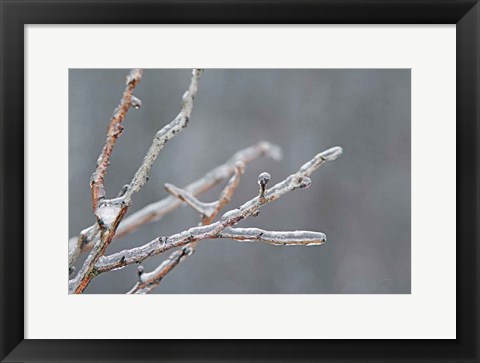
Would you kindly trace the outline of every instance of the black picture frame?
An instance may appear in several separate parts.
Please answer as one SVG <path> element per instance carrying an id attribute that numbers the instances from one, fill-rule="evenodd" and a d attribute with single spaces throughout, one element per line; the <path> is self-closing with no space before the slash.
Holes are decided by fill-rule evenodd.
<path id="1" fill-rule="evenodd" d="M 480 71 L 480 6 L 478 0 L 408 0 L 402 1 L 376 0 L 308 1 L 304 0 L 262 1 L 201 0 L 195 1 L 108 1 L 64 0 L 42 1 L 0 0 L 1 26 L 1 180 L 0 189 L 1 213 L 0 217 L 1 229 L 0 359 L 5 362 L 67 362 L 114 361 L 118 362 L 151 361 L 245 361 L 268 362 L 272 361 L 371 362 L 479 362 L 479 238 L 477 222 L 479 218 L 479 151 L 478 147 L 480 116 L 479 105 Z M 457 98 L 457 222 L 457 339 L 451 340 L 160 340 L 24 340 L 24 203 L 28 197 L 24 193 L 24 136 L 24 24 L 79 24 L 238 23 L 255 24 L 317 24 L 456 24 Z M 441 235 L 438 230 L 431 233 Z"/>

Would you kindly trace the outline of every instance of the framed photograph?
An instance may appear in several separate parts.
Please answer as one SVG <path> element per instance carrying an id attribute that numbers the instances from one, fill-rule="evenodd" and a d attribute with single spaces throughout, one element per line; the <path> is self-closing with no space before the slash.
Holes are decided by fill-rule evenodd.
<path id="1" fill-rule="evenodd" d="M 1 361 L 168 361 L 475 362 L 480 361 L 478 306 L 478 166 L 480 6 L 477 1 L 216 2 L 114 1 L 2 1 L 1 104 Z"/>

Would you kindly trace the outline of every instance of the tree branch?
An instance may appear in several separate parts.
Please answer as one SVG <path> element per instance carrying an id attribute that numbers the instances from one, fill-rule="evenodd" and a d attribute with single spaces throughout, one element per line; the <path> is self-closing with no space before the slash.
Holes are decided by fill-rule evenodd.
<path id="1" fill-rule="evenodd" d="M 217 201 L 210 203 L 203 203 L 186 191 L 169 184 L 165 184 L 165 188 L 176 197 L 190 205 L 193 209 L 200 213 L 202 217 L 201 225 L 208 225 L 214 219 L 221 209 L 229 203 L 234 193 L 238 186 L 241 174 L 244 172 L 245 164 L 238 160 L 235 165 L 235 173 L 230 179 L 225 187 L 222 191 Z M 150 273 L 142 275 L 139 281 L 127 294 L 145 294 L 151 292 L 171 270 L 181 262 L 184 261 L 187 256 L 192 255 L 196 248 L 196 241 L 188 244 L 181 249 L 174 252 L 158 267 Z"/>
<path id="2" fill-rule="evenodd" d="M 180 112 L 175 119 L 158 131 L 140 167 L 134 176 L 132 181 L 125 189 L 121 196 L 114 199 L 104 200 L 105 196 L 104 189 L 95 190 L 99 184 L 103 189 L 103 177 L 105 173 L 98 173 L 99 167 L 92 178 L 92 194 L 94 197 L 94 209 L 98 224 L 101 230 L 100 234 L 100 238 L 95 244 L 93 248 L 76 277 L 69 282 L 69 292 L 82 293 L 93 277 L 97 274 L 95 266 L 98 260 L 102 257 L 113 238 L 116 230 L 131 203 L 131 198 L 134 192 L 138 192 L 147 181 L 149 172 L 157 156 L 168 140 L 172 138 L 180 131 L 186 127 L 190 118 L 193 105 L 193 101 L 198 89 L 198 82 L 202 71 L 195 68 L 192 72 L 192 76 L 189 88 L 184 94 Z M 105 162 L 103 158 L 99 164 L 108 166 L 108 159 L 111 153 L 110 147 L 105 146 L 104 150 L 110 150 L 110 152 L 102 152 L 102 154 L 108 155 Z M 107 136 L 107 145 L 111 140 L 115 141 L 118 135 L 112 134 L 112 136 Z M 132 71 L 127 80 L 127 85 L 132 83 L 136 84 L 132 79 L 132 74 L 137 74 Z M 112 132 L 116 132 L 117 129 L 121 131 L 116 125 Z M 128 105 L 130 106 L 131 93 Z"/>
<path id="3" fill-rule="evenodd" d="M 230 201 L 233 194 L 238 186 L 241 174 L 244 172 L 245 166 L 240 160 L 235 165 L 235 169 L 234 173 L 221 193 L 218 200 L 213 202 L 208 203 L 202 202 L 190 193 L 187 191 L 168 183 L 164 185 L 166 191 L 170 193 L 193 208 L 195 210 L 202 215 L 202 225 L 209 225 L 211 222 L 222 208 L 226 206 Z"/>
<path id="4" fill-rule="evenodd" d="M 327 161 L 334 160 L 342 154 L 343 150 L 339 147 L 334 147 L 316 155 L 315 157 L 303 165 L 299 170 L 260 195 L 248 201 L 238 208 L 227 212 L 216 222 L 206 226 L 194 227 L 180 233 L 167 237 L 160 237 L 142 246 L 123 251 L 107 256 L 101 257 L 95 267 L 98 273 L 104 272 L 120 268 L 134 263 L 138 263 L 150 256 L 157 255 L 173 248 L 184 246 L 189 243 L 207 239 L 222 238 L 222 233 L 225 229 L 234 225 L 244 219 L 257 213 L 262 206 L 281 197 L 285 193 L 301 188 L 307 188 L 311 183 L 309 176 L 322 165 Z M 270 233 L 271 241 L 276 240 L 272 237 L 279 237 Z M 300 244 L 296 237 L 293 244 Z M 309 242 L 302 244 L 313 244 Z M 313 236 L 309 234 L 309 239 Z"/>
<path id="5" fill-rule="evenodd" d="M 184 190 L 194 196 L 200 195 L 215 186 L 229 177 L 234 173 L 236 163 L 241 162 L 245 165 L 254 160 L 262 156 L 268 156 L 275 160 L 281 160 L 281 148 L 266 141 L 262 141 L 245 149 L 241 150 L 236 153 L 222 165 L 218 166 L 210 171 L 198 180 L 187 185 Z M 160 220 L 164 216 L 179 207 L 182 203 L 177 198 L 170 196 L 148 205 L 128 217 L 124 218 L 116 232 L 115 237 L 122 237 L 134 231 L 144 224 Z M 78 237 L 72 237 L 69 241 L 69 267 L 72 267 L 81 252 L 89 252 L 99 237 L 99 229 L 94 233 L 82 234 L 86 231 L 92 231 L 96 224 L 84 230 Z"/>
<path id="6" fill-rule="evenodd" d="M 74 272 L 74 265 L 82 250 L 86 245 L 90 241 L 94 239 L 100 232 L 100 228 L 97 222 L 95 224 L 83 230 L 78 237 L 70 238 L 69 243 L 69 275 Z M 129 185 L 125 185 L 116 197 L 120 197 L 124 195 Z M 131 101 L 133 106 L 133 101 Z"/>
<path id="7" fill-rule="evenodd" d="M 296 246 L 300 245 L 311 246 L 317 246 L 326 242 L 326 235 L 320 232 L 302 231 L 268 231 L 256 228 L 226 228 L 215 238 L 224 238 L 234 240 L 241 242 L 263 242 L 275 245 L 290 246 Z M 143 294 L 150 293 L 154 288 L 158 286 L 164 277 L 179 264 L 184 261 L 186 257 L 194 253 L 189 244 L 174 252 L 154 270 L 149 273 L 142 273 L 138 283 L 126 294 Z"/>
<path id="8" fill-rule="evenodd" d="M 169 183 L 166 183 L 164 186 L 165 190 L 185 203 L 191 207 L 200 214 L 202 215 L 202 218 L 207 218 L 212 215 L 215 211 L 218 205 L 218 201 L 209 203 L 202 202 L 194 196 L 188 192 Z"/>
<path id="9" fill-rule="evenodd" d="M 90 183 L 92 195 L 92 202 L 94 214 L 97 214 L 97 209 L 101 200 L 105 198 L 106 195 L 104 185 L 104 180 L 110 161 L 110 157 L 117 139 L 122 134 L 123 130 L 122 122 L 131 106 L 131 102 L 133 95 L 133 91 L 141 80 L 143 71 L 139 69 L 133 69 L 126 78 L 126 87 L 119 105 L 115 110 L 112 116 L 107 132 L 106 141 L 101 153 L 97 161 L 97 165 L 96 169 L 92 175 Z"/>
<path id="10" fill-rule="evenodd" d="M 226 238 L 239 241 L 252 242 L 260 241 L 275 245 L 300 245 L 313 246 L 320 245 L 326 242 L 326 235 L 320 232 L 304 231 L 268 231 L 256 228 L 226 228 L 218 234 L 218 238 Z"/>
<path id="11" fill-rule="evenodd" d="M 194 69 L 192 72 L 192 76 L 190 85 L 188 89 L 184 94 L 182 98 L 182 104 L 180 112 L 174 120 L 158 131 L 140 167 L 136 173 L 125 194 L 122 198 L 128 201 L 134 192 L 138 192 L 148 179 L 149 172 L 160 151 L 163 149 L 164 145 L 178 133 L 188 126 L 189 119 L 190 119 L 193 106 L 193 101 L 198 89 L 198 83 L 202 70 L 198 69 Z"/>
<path id="12" fill-rule="evenodd" d="M 80 233 L 78 237 L 70 238 L 69 243 L 69 255 L 68 259 L 69 267 L 70 274 L 74 265 L 77 259 L 80 255 L 82 250 L 89 241 L 93 240 L 100 230 L 98 224 L 95 224 L 85 229 Z"/>
<path id="13" fill-rule="evenodd" d="M 146 294 L 151 292 L 154 288 L 158 286 L 164 277 L 174 268 L 179 264 L 188 256 L 192 254 L 192 250 L 187 246 L 184 247 L 174 252 L 154 270 L 149 273 L 144 273 L 139 276 L 139 281 L 134 286 L 127 294 Z"/>
<path id="14" fill-rule="evenodd" d="M 229 204 L 233 195 L 238 187 L 240 180 L 241 175 L 243 174 L 245 169 L 245 165 L 241 162 L 237 162 L 235 166 L 235 173 L 230 179 L 225 187 L 222 191 L 218 200 L 216 203 L 216 207 L 213 213 L 209 216 L 207 218 L 203 223 L 205 225 L 210 224 L 217 215 L 225 206 Z"/>
<path id="15" fill-rule="evenodd" d="M 202 177 L 183 188 L 187 192 L 195 196 L 202 194 L 230 177 L 234 172 L 236 163 L 240 161 L 245 165 L 258 158 L 263 156 L 267 156 L 275 160 L 280 160 L 282 157 L 282 152 L 279 146 L 266 141 L 262 141 L 245 149 L 240 150 L 224 163 L 214 168 Z M 179 207 L 182 203 L 177 198 L 170 196 L 156 202 L 148 205 L 125 219 L 119 228 L 117 234 L 118 238 L 134 231 L 146 223 L 157 221 L 170 212 Z"/>

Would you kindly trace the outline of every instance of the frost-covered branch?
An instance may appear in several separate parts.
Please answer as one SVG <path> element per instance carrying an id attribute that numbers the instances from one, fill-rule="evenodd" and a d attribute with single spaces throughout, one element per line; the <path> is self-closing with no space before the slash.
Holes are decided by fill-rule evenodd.
<path id="1" fill-rule="evenodd" d="M 190 193 L 167 182 L 164 186 L 165 190 L 185 203 L 191 207 L 200 214 L 202 215 L 202 218 L 207 218 L 215 212 L 218 202 L 214 202 L 206 203 L 201 201 L 194 196 Z"/>
<path id="2" fill-rule="evenodd" d="M 130 106 L 138 110 L 143 102 L 132 94 L 142 75 L 142 71 L 134 68 L 128 76 L 122 98 L 111 119 L 107 132 L 106 142 L 98 159 L 96 168 L 91 178 L 92 205 L 96 221 L 94 225 L 83 230 L 78 237 L 69 238 L 69 274 L 76 273 L 73 266 L 81 252 L 91 250 L 79 271 L 69 282 L 69 293 L 82 293 L 94 277 L 101 273 L 121 268 L 134 263 L 139 263 L 151 256 L 179 248 L 155 269 L 150 272 L 145 272 L 143 266 L 138 266 L 138 281 L 128 294 L 144 294 L 152 291 L 172 269 L 193 253 L 199 241 L 210 239 L 228 239 L 243 242 L 262 242 L 274 245 L 297 245 L 310 246 L 323 244 L 326 240 L 325 233 L 309 231 L 269 231 L 257 228 L 239 228 L 234 226 L 249 216 L 256 216 L 262 206 L 277 199 L 287 192 L 309 187 L 311 174 L 327 161 L 336 159 L 343 152 L 340 147 L 331 148 L 317 155 L 300 167 L 298 171 L 267 190 L 271 176 L 266 171 L 258 176 L 259 194 L 240 206 L 223 214 L 217 221 L 213 222 L 219 213 L 231 200 L 247 163 L 261 155 L 268 155 L 275 159 L 279 159 L 281 155 L 280 148 L 265 141 L 240 151 L 224 164 L 217 167 L 200 179 L 184 188 L 179 188 L 171 184 L 165 184 L 166 190 L 173 195 L 147 206 L 124 220 L 126 214 L 132 202 L 132 196 L 141 189 L 148 180 L 150 170 L 157 157 L 167 142 L 187 126 L 191 115 L 194 99 L 198 89 L 198 83 L 202 70 L 193 69 L 190 84 L 183 96 L 179 114 L 172 121 L 157 132 L 140 166 L 129 184 L 125 185 L 115 198 L 107 199 L 104 181 L 114 146 L 123 129 L 122 123 Z M 105 256 L 106 250 L 116 236 L 121 236 L 133 231 L 143 224 L 160 219 L 166 214 L 179 206 L 183 201 L 199 213 L 202 218 L 200 225 L 169 236 L 159 237 L 144 245 Z M 209 203 L 199 200 L 197 196 L 228 178 L 230 178 L 216 201 Z"/>
<path id="3" fill-rule="evenodd" d="M 110 201 L 106 200 L 106 194 L 104 184 L 104 179 L 110 163 L 110 158 L 117 139 L 123 133 L 123 127 L 122 123 L 130 107 L 137 107 L 141 102 L 133 95 L 133 91 L 142 78 L 143 71 L 139 69 L 132 69 L 126 79 L 126 87 L 119 105 L 115 110 L 110 121 L 107 133 L 105 144 L 97 161 L 96 168 L 91 177 L 90 182 L 92 197 L 92 206 L 94 214 L 97 220 L 98 228 L 94 226 L 83 231 L 77 241 L 76 248 L 69 255 L 69 273 L 72 272 L 73 264 L 78 256 L 79 250 L 85 242 L 85 238 L 89 237 L 99 229 L 101 233 L 100 237 L 81 269 L 76 276 L 78 283 L 77 289 L 80 293 L 85 288 L 92 276 L 94 265 L 103 254 L 112 238 L 119 223 L 126 211 L 126 208 L 116 207 L 112 209 L 109 208 Z"/>
<path id="4" fill-rule="evenodd" d="M 299 170 L 260 195 L 248 201 L 238 208 L 227 212 L 216 222 L 206 226 L 194 227 L 180 233 L 167 237 L 160 237 L 142 246 L 123 251 L 107 256 L 103 256 L 95 266 L 98 273 L 120 268 L 135 263 L 141 262 L 150 256 L 157 255 L 173 248 L 184 246 L 190 243 L 207 239 L 228 238 L 221 233 L 225 233 L 226 228 L 231 227 L 249 216 L 256 215 L 261 207 L 265 204 L 277 199 L 286 193 L 301 188 L 306 188 L 310 186 L 311 182 L 309 176 L 322 165 L 327 161 L 334 160 L 342 154 L 342 147 L 335 147 L 318 154 L 313 158 L 302 166 Z M 297 235 L 291 242 L 282 238 L 282 244 L 316 244 L 312 242 L 300 243 Z M 272 237 L 270 241 L 275 241 L 279 239 L 272 238 L 280 236 L 275 232 L 269 232 L 274 234 L 267 237 Z M 312 235 L 304 236 L 311 240 Z"/>
<path id="5" fill-rule="evenodd" d="M 194 69 L 189 87 L 183 96 L 180 112 L 175 119 L 158 131 L 141 165 L 135 174 L 130 184 L 122 191 L 121 196 L 114 199 L 105 200 L 105 191 L 103 187 L 103 174 L 98 168 L 92 177 L 92 192 L 94 203 L 94 210 L 100 230 L 100 236 L 76 277 L 69 282 L 69 292 L 82 293 L 93 277 L 97 274 L 95 265 L 103 255 L 113 239 L 117 228 L 131 203 L 133 193 L 138 192 L 147 180 L 150 169 L 159 153 L 167 142 L 188 125 L 189 120 L 193 106 L 193 101 L 197 92 L 199 79 L 202 71 L 198 69 Z M 115 140 L 121 132 L 121 125 L 118 121 L 111 131 L 109 127 L 107 139 L 107 145 L 111 138 Z M 106 146 L 110 152 L 102 152 L 99 164 L 108 166 L 111 150 Z M 132 71 L 127 79 L 127 84 L 136 84 L 132 75 L 141 74 L 141 72 Z M 139 107 L 140 101 L 135 99 L 134 107 Z M 105 162 L 102 157 L 103 154 L 109 155 Z M 131 105 L 131 93 L 127 107 Z M 97 190 L 99 184 L 101 188 Z"/>
<path id="6" fill-rule="evenodd" d="M 233 194 L 238 186 L 241 174 L 244 172 L 245 166 L 244 162 L 238 161 L 235 165 L 234 175 L 230 179 L 225 187 L 222 191 L 217 201 L 206 203 L 199 200 L 197 198 L 187 191 L 168 183 L 164 185 L 165 189 L 170 193 L 193 208 L 195 210 L 202 216 L 202 225 L 208 225 L 213 220 L 220 210 L 226 206 L 230 201 Z"/>
<path id="7" fill-rule="evenodd" d="M 268 231 L 256 228 L 226 228 L 217 236 L 220 238 L 226 238 L 239 241 L 252 242 L 260 241 L 275 245 L 305 245 L 309 246 L 320 245 L 326 242 L 326 236 L 323 232 L 301 231 Z"/>
<path id="8" fill-rule="evenodd" d="M 259 157 L 266 156 L 279 161 L 282 157 L 282 152 L 279 146 L 266 141 L 263 141 L 237 152 L 223 164 L 216 167 L 210 171 L 201 178 L 191 183 L 182 189 L 195 196 L 202 194 L 230 177 L 234 173 L 237 162 L 241 162 L 246 165 Z M 145 223 L 157 221 L 170 212 L 180 206 L 182 202 L 173 196 L 169 196 L 157 202 L 148 205 L 125 219 L 122 223 L 117 232 L 117 236 L 123 236 L 137 229 Z"/>
<path id="9" fill-rule="evenodd" d="M 97 209 L 101 200 L 105 198 L 106 196 L 104 185 L 104 179 L 110 162 L 110 158 L 117 139 L 122 134 L 123 130 L 122 122 L 125 117 L 127 112 L 132 105 L 133 91 L 141 80 L 143 71 L 139 69 L 133 69 L 126 78 L 126 87 L 119 105 L 115 110 L 113 114 L 107 131 L 106 142 L 98 159 L 96 169 L 92 175 L 90 182 L 92 197 L 92 201 L 94 213 L 97 214 Z"/>
<path id="10" fill-rule="evenodd" d="M 149 172 L 160 151 L 163 149 L 164 145 L 178 133 L 188 126 L 189 119 L 190 119 L 193 106 L 193 101 L 198 89 L 198 83 L 202 70 L 198 69 L 194 69 L 192 72 L 192 76 L 190 85 L 188 89 L 184 94 L 182 98 L 182 104 L 180 112 L 174 120 L 165 126 L 156 134 L 150 147 L 140 167 L 136 173 L 125 194 L 122 198 L 128 202 L 134 192 L 138 192 L 148 179 Z"/>
<path id="11" fill-rule="evenodd" d="M 311 246 L 317 246 L 326 242 L 326 235 L 320 232 L 302 231 L 268 231 L 256 228 L 226 228 L 215 238 L 223 238 L 235 240 L 241 242 L 263 242 L 275 245 L 290 246 L 296 246 L 300 245 Z M 149 273 L 141 273 L 139 277 L 139 281 L 127 294 L 143 294 L 150 293 L 172 269 L 182 262 L 185 258 L 193 253 L 192 245 L 189 244 L 174 252 L 154 270 Z"/>
<path id="12" fill-rule="evenodd" d="M 275 160 L 280 160 L 282 155 L 280 147 L 267 141 L 263 141 L 244 149 L 240 150 L 224 163 L 211 170 L 201 178 L 191 183 L 182 189 L 194 196 L 202 194 L 231 176 L 236 168 L 237 162 L 241 162 L 245 165 L 258 158 L 263 156 L 267 156 Z M 183 203 L 173 196 L 170 196 L 148 205 L 129 216 L 123 219 L 116 232 L 115 238 L 124 236 L 136 230 L 144 224 L 160 220 L 164 216 L 179 207 Z M 99 239 L 99 229 L 96 229 L 95 233 L 82 234 L 86 231 L 91 231 L 97 226 L 95 225 L 85 229 L 79 237 L 72 237 L 69 241 L 69 267 L 72 267 L 80 253 L 90 251 L 94 244 Z"/>
<path id="13" fill-rule="evenodd" d="M 81 231 L 78 237 L 70 238 L 69 243 L 69 275 L 74 272 L 74 265 L 81 252 L 84 247 L 100 233 L 100 228 L 98 223 L 95 224 Z M 121 190 L 117 196 L 117 198 L 124 195 L 129 185 L 125 185 Z M 140 102 L 138 99 L 136 102 Z"/>
<path id="14" fill-rule="evenodd" d="M 175 196 L 189 205 L 195 210 L 201 214 L 202 218 L 201 225 L 208 225 L 214 219 L 221 209 L 225 207 L 230 201 L 239 184 L 241 174 L 243 174 L 246 165 L 241 161 L 235 162 L 235 170 L 234 174 L 227 183 L 227 184 L 220 194 L 219 198 L 216 202 L 206 203 L 202 202 L 185 190 L 178 188 L 170 184 L 165 184 L 165 189 Z M 188 256 L 192 255 L 196 248 L 196 242 L 192 242 L 174 252 L 153 271 L 150 273 L 141 274 L 139 282 L 130 290 L 129 294 L 143 294 L 151 292 L 170 271 Z"/>
<path id="15" fill-rule="evenodd" d="M 83 248 L 91 241 L 95 238 L 100 231 L 98 224 L 94 224 L 80 232 L 79 236 L 70 238 L 69 243 L 69 256 L 68 258 L 69 268 L 70 273 L 77 259 L 80 255 Z"/>
<path id="16" fill-rule="evenodd" d="M 217 215 L 225 206 L 229 204 L 233 195 L 238 187 L 240 181 L 240 177 L 243 173 L 245 169 L 245 164 L 241 162 L 237 162 L 235 166 L 235 172 L 225 187 L 222 191 L 218 200 L 216 203 L 216 207 L 213 213 L 209 216 L 207 218 L 204 222 L 205 225 L 210 224 Z"/>
<path id="17" fill-rule="evenodd" d="M 192 251 L 188 245 L 174 252 L 154 270 L 149 273 L 143 273 L 145 272 L 139 274 L 139 280 L 131 290 L 126 294 L 146 294 L 151 292 L 154 288 L 158 286 L 164 277 L 174 268 L 179 264 L 188 256 L 192 254 Z"/>

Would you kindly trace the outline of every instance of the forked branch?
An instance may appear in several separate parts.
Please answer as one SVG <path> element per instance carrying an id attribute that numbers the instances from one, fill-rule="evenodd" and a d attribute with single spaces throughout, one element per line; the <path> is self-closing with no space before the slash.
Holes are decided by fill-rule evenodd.
<path id="1" fill-rule="evenodd" d="M 139 263 L 146 259 L 147 257 L 160 254 L 173 248 L 184 246 L 189 243 L 208 239 L 223 238 L 227 238 L 226 235 L 222 235 L 225 229 L 234 225 L 244 219 L 257 213 L 262 206 L 277 199 L 286 193 L 296 189 L 308 187 L 311 183 L 309 176 L 322 165 L 327 161 L 333 160 L 342 154 L 342 148 L 338 147 L 334 147 L 319 154 L 306 163 L 295 173 L 291 175 L 271 188 L 265 191 L 264 196 L 258 196 L 248 201 L 238 208 L 227 212 L 216 222 L 206 226 L 194 227 L 180 233 L 175 234 L 168 237 L 160 237 L 142 246 L 123 251 L 107 256 L 103 256 L 96 265 L 96 271 L 100 273 L 123 267 L 135 263 Z M 299 244 L 298 234 L 292 241 L 282 240 L 282 245 L 295 244 Z M 305 235 L 306 240 L 312 239 L 312 235 Z M 227 235 L 240 237 L 241 236 L 237 233 Z M 307 242 L 302 244 L 310 245 L 315 244 L 312 242 Z M 321 238 L 319 238 L 318 245 L 324 242 L 320 242 Z M 270 242 L 277 241 L 272 238 Z"/>
<path id="2" fill-rule="evenodd" d="M 208 203 L 202 202 L 190 193 L 187 191 L 168 183 L 164 185 L 165 189 L 170 193 L 193 208 L 195 210 L 202 216 L 202 225 L 208 225 L 213 220 L 220 210 L 226 206 L 230 201 L 233 194 L 238 186 L 241 174 L 244 172 L 245 166 L 244 162 L 238 161 L 235 165 L 234 175 L 230 179 L 225 187 L 222 191 L 217 201 Z"/>
<path id="3" fill-rule="evenodd" d="M 197 92 L 199 79 L 202 71 L 198 69 L 194 69 L 189 87 L 183 96 L 180 112 L 175 119 L 158 131 L 142 163 L 130 183 L 121 194 L 121 196 L 114 199 L 106 200 L 103 185 L 103 178 L 109 163 L 109 158 L 115 142 L 122 130 L 120 122 L 112 122 L 108 131 L 106 144 L 99 159 L 99 163 L 102 167 L 97 169 L 92 177 L 92 193 L 94 210 L 100 230 L 100 236 L 76 277 L 69 282 L 70 292 L 82 293 L 91 280 L 96 275 L 95 264 L 103 255 L 113 239 L 116 230 L 131 203 L 132 194 L 139 191 L 146 182 L 148 178 L 149 171 L 160 151 L 168 141 L 188 125 L 193 106 L 193 101 Z M 132 71 L 127 78 L 127 90 L 137 83 L 132 75 L 141 75 L 141 71 Z M 122 109 L 126 92 L 129 108 L 132 95 L 126 91 L 121 103 Z M 139 105 L 137 100 L 135 105 Z"/>
<path id="4" fill-rule="evenodd" d="M 139 280 L 131 290 L 126 293 L 128 294 L 145 294 L 150 293 L 153 289 L 159 285 L 163 278 L 179 264 L 188 256 L 192 254 L 192 250 L 187 246 L 175 251 L 164 261 L 154 270 L 149 273 L 144 272 L 139 274 Z"/>
<path id="5" fill-rule="evenodd" d="M 202 178 L 182 189 L 170 184 L 165 184 L 166 190 L 173 195 L 147 206 L 123 221 L 123 219 L 132 201 L 132 195 L 140 190 L 147 181 L 150 170 L 159 153 L 168 141 L 185 128 L 188 124 L 191 114 L 201 72 L 198 68 L 193 70 L 189 87 L 183 96 L 180 111 L 176 118 L 157 132 L 141 164 L 130 183 L 124 186 L 116 198 L 107 199 L 104 182 L 110 159 L 116 141 L 123 131 L 123 122 L 130 107 L 139 108 L 143 102 L 133 95 L 133 91 L 142 78 L 142 71 L 134 68 L 128 76 L 122 98 L 111 119 L 107 132 L 106 141 L 91 179 L 92 206 L 97 223 L 83 230 L 77 238 L 71 238 L 69 242 L 69 274 L 74 273 L 73 266 L 80 253 L 93 247 L 81 268 L 73 279 L 69 280 L 69 293 L 82 293 L 93 278 L 100 273 L 122 268 L 128 265 L 141 262 L 147 258 L 180 247 L 153 271 L 145 272 L 142 266 L 138 266 L 138 281 L 128 294 L 141 294 L 151 292 L 173 268 L 194 252 L 197 242 L 208 239 L 228 239 L 243 242 L 262 242 L 274 245 L 299 245 L 310 246 L 323 244 L 327 238 L 322 232 L 304 231 L 269 231 L 257 228 L 239 228 L 233 227 L 245 218 L 258 215 L 259 211 L 262 206 L 279 198 L 286 193 L 293 190 L 307 188 L 311 185 L 310 175 L 327 161 L 334 160 L 343 153 L 342 148 L 334 147 L 316 155 L 302 166 L 298 171 L 267 190 L 271 175 L 265 172 L 258 176 L 259 194 L 239 207 L 223 214 L 218 221 L 213 222 L 219 213 L 231 200 L 247 162 L 266 154 L 277 160 L 281 155 L 280 148 L 265 141 L 237 153 L 224 164 L 212 170 Z M 201 215 L 201 225 L 172 235 L 159 237 L 144 245 L 105 256 L 105 251 L 116 236 L 125 235 L 145 223 L 160 219 L 167 213 L 178 207 L 183 201 Z M 217 201 L 207 203 L 200 201 L 197 196 L 230 177 Z"/>
<path id="6" fill-rule="evenodd" d="M 201 178 L 191 183 L 182 189 L 194 196 L 198 196 L 227 179 L 233 174 L 237 163 L 240 162 L 246 165 L 252 161 L 263 156 L 269 157 L 275 160 L 280 160 L 282 155 L 280 147 L 265 141 L 263 141 L 244 149 L 240 150 L 224 163 L 216 167 L 207 173 Z M 123 219 L 116 232 L 114 242 L 117 237 L 122 237 L 136 230 L 141 226 L 147 223 L 157 221 L 167 214 L 179 207 L 183 203 L 173 196 L 169 196 L 161 200 L 150 204 L 129 216 Z M 80 254 L 91 250 L 94 244 L 99 239 L 99 229 L 97 224 L 83 230 L 78 237 L 72 237 L 69 241 L 69 268 L 71 268 Z"/>
<path id="7" fill-rule="evenodd" d="M 166 190 L 189 205 L 202 216 L 202 220 L 201 225 L 208 225 L 214 219 L 221 209 L 225 207 L 230 201 L 239 184 L 241 174 L 244 172 L 245 164 L 238 160 L 235 165 L 235 170 L 234 174 L 230 179 L 225 187 L 220 194 L 219 198 L 216 202 L 206 203 L 202 202 L 185 190 L 178 188 L 170 184 L 165 184 Z M 139 280 L 135 285 L 127 294 L 143 294 L 151 292 L 172 269 L 183 261 L 188 256 L 192 255 L 196 248 L 196 242 L 191 242 L 179 250 L 175 251 L 153 271 L 150 273 L 141 274 Z"/>

